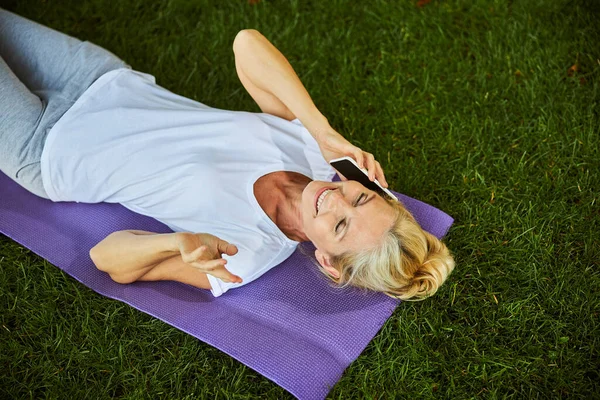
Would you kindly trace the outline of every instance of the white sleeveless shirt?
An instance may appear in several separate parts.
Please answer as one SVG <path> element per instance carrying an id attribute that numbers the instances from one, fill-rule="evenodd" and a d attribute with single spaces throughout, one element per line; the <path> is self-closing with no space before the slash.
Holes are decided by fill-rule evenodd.
<path id="1" fill-rule="evenodd" d="M 254 182 L 263 175 L 276 171 L 291 171 L 300 173 L 314 180 L 331 181 L 336 172 L 323 158 L 315 140 L 298 120 L 290 121 L 264 113 L 240 112 L 216 109 L 175 94 L 157 85 L 153 76 L 124 68 L 108 72 L 95 81 L 54 126 L 48 134 L 41 158 L 42 177 L 45 189 L 51 200 L 91 203 L 105 202 L 118 203 L 135 212 L 155 218 L 176 231 L 204 232 L 213 234 L 237 246 L 240 251 L 234 256 L 224 256 L 229 270 L 243 279 L 244 286 L 291 256 L 298 243 L 286 237 L 261 208 L 254 195 Z M 226 283 L 209 275 L 213 296 L 219 296 L 229 289 L 242 285 Z"/>

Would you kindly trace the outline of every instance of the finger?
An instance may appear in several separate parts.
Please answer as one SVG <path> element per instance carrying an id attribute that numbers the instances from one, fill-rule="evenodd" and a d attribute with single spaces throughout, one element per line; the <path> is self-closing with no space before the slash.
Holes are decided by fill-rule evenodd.
<path id="1" fill-rule="evenodd" d="M 367 169 L 369 178 L 372 182 L 375 178 L 375 171 L 376 173 L 375 160 L 373 154 L 367 153 L 366 159 L 367 165 Z"/>
<path id="2" fill-rule="evenodd" d="M 238 248 L 234 245 L 227 242 L 223 240 L 219 240 L 218 244 L 217 245 L 219 253 L 222 254 L 224 253 L 231 256 L 236 254 L 238 252 Z"/>
<path id="3" fill-rule="evenodd" d="M 387 182 L 385 178 L 383 170 L 379 162 L 376 161 L 377 174 L 378 178 L 377 178 L 380 183 L 381 183 L 383 187 L 387 188 L 388 186 Z"/>
<path id="4" fill-rule="evenodd" d="M 183 261 L 187 263 L 193 262 L 197 260 L 199 255 L 200 249 L 198 248 L 192 251 L 184 251 L 186 250 L 181 251 L 181 256 Z"/>
<path id="5" fill-rule="evenodd" d="M 208 249 L 208 247 L 204 245 L 202 246 L 201 246 L 189 254 L 189 259 L 193 260 L 194 261 L 199 259 L 206 254 L 206 252 Z"/>
<path id="6" fill-rule="evenodd" d="M 337 170 L 338 175 L 342 181 L 347 181 L 348 179 L 338 171 Z"/>
<path id="7" fill-rule="evenodd" d="M 210 272 L 209 273 L 215 277 L 224 281 L 224 282 L 237 283 L 242 283 L 243 281 L 240 276 L 235 275 L 228 271 L 225 267 L 221 265 Z"/>
<path id="8" fill-rule="evenodd" d="M 355 157 L 358 165 L 361 169 L 364 169 L 364 159 L 362 150 L 358 149 L 359 150 L 355 153 Z"/>
<path id="9" fill-rule="evenodd" d="M 190 265 L 206 273 L 210 273 L 224 266 L 228 262 L 221 258 L 217 259 L 207 260 L 200 260 L 190 263 Z"/>

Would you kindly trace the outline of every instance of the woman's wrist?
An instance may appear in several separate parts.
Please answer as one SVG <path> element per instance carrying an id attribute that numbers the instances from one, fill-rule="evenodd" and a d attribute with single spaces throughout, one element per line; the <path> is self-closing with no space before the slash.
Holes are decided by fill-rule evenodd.
<path id="1" fill-rule="evenodd" d="M 168 239 L 166 244 L 167 250 L 173 252 L 180 253 L 180 244 L 183 239 L 184 239 L 184 235 L 188 234 L 188 232 L 175 232 L 168 235 L 167 238 Z"/>
<path id="2" fill-rule="evenodd" d="M 332 129 L 326 117 L 317 111 L 317 115 L 311 118 L 307 121 L 301 121 L 305 127 L 318 143 L 321 137 L 321 136 L 331 131 Z"/>

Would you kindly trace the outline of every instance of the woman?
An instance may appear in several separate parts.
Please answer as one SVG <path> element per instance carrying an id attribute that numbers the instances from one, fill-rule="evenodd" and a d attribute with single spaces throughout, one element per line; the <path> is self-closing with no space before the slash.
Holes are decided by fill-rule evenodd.
<path id="1" fill-rule="evenodd" d="M 382 168 L 372 155 L 349 143 L 329 125 L 327 119 L 319 112 L 284 56 L 255 30 L 243 30 L 236 36 L 233 46 L 238 77 L 264 113 L 237 112 L 215 109 L 172 93 L 156 84 L 153 76 L 133 70 L 113 54 L 93 44 L 77 40 L 6 11 L 0 9 L 0 113 L 1 170 L 32 193 L 53 201 L 114 202 L 167 224 L 175 233 L 165 234 L 131 230 L 114 232 L 91 249 L 90 255 L 97 267 L 119 282 L 174 280 L 212 291 L 215 296 L 252 281 L 290 256 L 300 241 L 313 241 L 319 268 L 336 283 L 375 290 L 404 299 L 422 299 L 433 294 L 455 266 L 446 246 L 422 229 L 400 203 L 380 196 L 354 181 L 330 182 L 335 173 L 327 161 L 342 156 L 352 156 L 375 179 L 387 186 Z"/>

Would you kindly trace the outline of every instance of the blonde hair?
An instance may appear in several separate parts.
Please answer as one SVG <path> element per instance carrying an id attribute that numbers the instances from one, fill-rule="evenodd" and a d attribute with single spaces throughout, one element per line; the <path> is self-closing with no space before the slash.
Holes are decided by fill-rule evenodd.
<path id="1" fill-rule="evenodd" d="M 455 262 L 447 247 L 436 237 L 423 230 L 403 204 L 386 198 L 387 202 L 397 210 L 397 217 L 392 227 L 384 237 L 380 245 L 374 248 L 366 249 L 356 253 L 347 252 L 330 257 L 330 263 L 339 273 L 339 278 L 332 277 L 319 263 L 319 269 L 333 281 L 341 287 L 352 286 L 382 292 L 390 296 L 404 300 L 422 300 L 434 294 L 447 278 L 454 268 Z"/>

